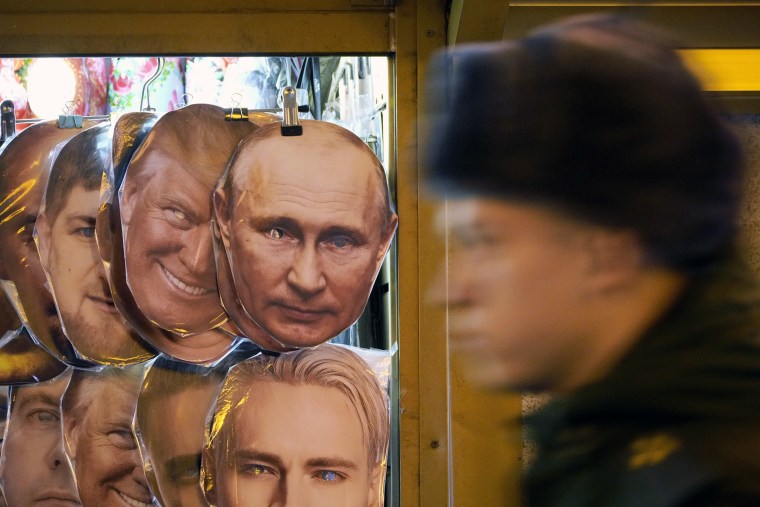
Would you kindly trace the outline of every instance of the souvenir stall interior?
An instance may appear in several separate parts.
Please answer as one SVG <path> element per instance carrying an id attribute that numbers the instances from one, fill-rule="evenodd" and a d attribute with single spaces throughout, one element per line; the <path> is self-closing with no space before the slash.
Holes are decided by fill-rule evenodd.
<path id="1" fill-rule="evenodd" d="M 682 56 L 699 73 L 707 90 L 730 110 L 751 150 L 750 189 L 758 187 L 758 78 L 748 70 L 760 66 L 754 8 L 738 2 L 644 2 L 614 2 L 459 0 L 258 0 L 255 7 L 243 0 L 156 0 L 147 4 L 118 0 L 94 6 L 89 0 L 41 0 L 0 7 L 6 33 L 0 41 L 0 432 L 0 507 L 46 504 L 91 507 L 241 507 L 249 505 L 409 506 L 424 505 L 520 505 L 520 477 L 533 452 L 521 422 L 544 398 L 478 390 L 449 346 L 448 307 L 429 303 L 430 286 L 447 278 L 447 238 L 436 231 L 434 206 L 423 188 L 424 85 L 431 56 L 443 47 L 490 40 L 513 39 L 552 19 L 599 9 L 634 9 L 683 36 Z M 757 205 L 751 198 L 742 209 L 746 243 L 757 242 Z"/>
<path id="2" fill-rule="evenodd" d="M 396 348 L 390 298 L 392 247 L 397 221 L 387 168 L 389 73 L 387 56 L 153 57 L 4 58 L 0 61 L 3 203 L 1 233 L 8 247 L 2 252 L 3 322 L 0 380 L 4 387 L 5 437 L 0 462 L 0 482 L 7 505 L 21 505 L 39 483 L 49 483 L 40 497 L 87 505 L 242 505 L 245 498 L 280 499 L 319 492 L 332 505 L 369 498 L 371 505 L 398 504 L 398 471 L 397 426 L 398 386 L 392 384 L 391 363 Z M 46 474 L 22 475 L 28 466 L 53 460 Z M 304 478 L 284 486 L 287 476 Z"/>

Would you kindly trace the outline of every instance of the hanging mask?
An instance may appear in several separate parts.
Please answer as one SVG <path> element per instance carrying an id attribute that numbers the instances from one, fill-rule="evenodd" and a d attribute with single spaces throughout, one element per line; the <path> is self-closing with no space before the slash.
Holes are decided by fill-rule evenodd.
<path id="1" fill-rule="evenodd" d="M 304 120 L 301 135 L 283 136 L 279 124 L 267 125 L 252 133 L 240 143 L 214 195 L 215 215 L 222 256 L 218 271 L 220 288 L 230 286 L 233 290 L 220 292 L 231 319 L 243 330 L 255 323 L 283 347 L 312 347 L 333 338 L 353 324 L 361 315 L 396 229 L 397 217 L 391 207 L 385 173 L 374 152 L 349 130 L 327 122 Z"/>

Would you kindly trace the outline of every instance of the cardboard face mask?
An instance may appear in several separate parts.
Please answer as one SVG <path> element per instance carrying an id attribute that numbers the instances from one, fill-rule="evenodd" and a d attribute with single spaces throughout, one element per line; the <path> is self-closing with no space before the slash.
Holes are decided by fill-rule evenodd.
<path id="1" fill-rule="evenodd" d="M 147 478 L 152 490 L 163 507 L 208 507 L 200 482 L 200 464 L 206 429 L 216 396 L 230 366 L 259 352 L 250 342 L 244 341 L 219 363 L 210 368 L 173 360 L 163 355 L 154 360 L 147 371 L 139 397 L 135 419 L 135 427 Z"/>
<path id="2" fill-rule="evenodd" d="M 66 454 L 73 470 L 82 507 L 123 507 L 127 505 L 152 506 L 154 499 L 145 477 L 136 438 L 132 430 L 132 424 L 145 365 L 139 364 L 118 368 L 105 366 L 98 370 L 74 370 L 62 401 L 63 430 L 66 446 Z"/>
<path id="3" fill-rule="evenodd" d="M 53 163 L 45 194 L 43 205 L 36 224 L 36 238 L 42 265 L 46 273 L 65 334 L 81 357 L 97 363 L 121 365 L 144 361 L 154 356 L 139 336 L 129 328 L 115 306 L 96 243 L 96 219 L 100 202 L 101 183 L 111 161 L 111 134 L 109 124 L 86 130 L 74 137 L 63 147 Z"/>
<path id="4" fill-rule="evenodd" d="M 210 504 L 220 507 L 240 507 L 252 505 L 272 505 L 294 501 L 299 505 L 342 507 L 368 506 L 375 507 L 383 506 L 383 489 L 387 448 L 389 439 L 389 415 L 386 393 L 366 362 L 348 348 L 325 343 L 318 347 L 283 353 L 277 356 L 260 355 L 247 360 L 230 369 L 216 400 L 214 415 L 202 460 L 202 477 L 205 494 Z"/>
<path id="5" fill-rule="evenodd" d="M 28 326 L 35 339 L 55 357 L 71 364 L 83 364 L 65 335 L 58 317 L 52 295 L 46 286 L 45 275 L 40 262 L 33 234 L 52 160 L 58 145 L 66 141 L 78 133 L 79 129 L 60 129 L 55 122 L 45 122 L 31 126 L 16 136 L 0 155 L 0 195 L 5 205 L 0 211 L 0 243 L 3 247 L 0 251 L 0 283 L 24 324 Z M 92 123 L 86 122 L 84 127 L 91 127 Z"/>
<path id="6" fill-rule="evenodd" d="M 65 458 L 61 425 L 60 401 L 69 381 L 70 370 L 50 381 L 33 385 L 12 388 L 9 415 L 7 421 L 6 435 L 0 457 L 0 481 L 9 506 L 54 504 L 65 504 L 78 505 L 78 496 L 74 480 Z"/>
<path id="7" fill-rule="evenodd" d="M 221 304 L 217 284 L 211 232 L 211 197 L 215 186 L 234 148 L 242 137 L 256 128 L 252 122 L 229 122 L 224 120 L 224 112 L 220 107 L 204 104 L 195 104 L 168 113 L 158 120 L 130 160 L 120 191 L 118 202 L 126 270 L 125 279 L 136 308 L 156 330 L 143 335 L 155 348 L 171 356 L 185 361 L 207 363 L 217 360 L 230 350 L 238 338 L 239 330 L 230 322 Z"/>
<path id="8" fill-rule="evenodd" d="M 59 375 L 66 369 L 66 365 L 52 356 L 47 350 L 39 345 L 32 337 L 26 327 L 23 326 L 17 329 L 8 331 L 0 338 L 0 385 L 25 385 L 49 380 Z"/>
<path id="9" fill-rule="evenodd" d="M 283 137 L 278 125 L 265 126 L 247 137 L 239 145 L 214 195 L 215 216 L 221 242 L 217 247 L 225 253 L 228 266 L 218 267 L 219 277 L 231 276 L 232 280 L 219 280 L 219 287 L 232 287 L 236 296 L 234 301 L 222 290 L 222 297 L 232 319 L 243 330 L 253 321 L 284 347 L 313 346 L 335 337 L 358 319 L 366 305 L 372 287 L 396 229 L 397 218 L 390 205 L 384 170 L 372 150 L 350 131 L 331 123 L 303 120 L 303 136 Z"/>

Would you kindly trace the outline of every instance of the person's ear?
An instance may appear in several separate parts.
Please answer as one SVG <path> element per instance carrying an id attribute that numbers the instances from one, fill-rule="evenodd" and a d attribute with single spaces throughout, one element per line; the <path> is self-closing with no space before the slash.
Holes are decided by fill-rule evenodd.
<path id="1" fill-rule="evenodd" d="M 588 237 L 589 268 L 588 275 L 593 289 L 601 293 L 607 293 L 624 287 L 630 283 L 643 267 L 644 259 L 644 250 L 637 234 L 633 231 L 608 229 L 599 227 L 591 231 Z"/>
<path id="2" fill-rule="evenodd" d="M 368 495 L 367 507 L 382 507 L 384 504 L 384 485 L 386 473 L 386 468 L 384 464 L 378 464 L 370 472 L 370 485 Z"/>
<path id="3" fill-rule="evenodd" d="M 116 199 L 113 201 L 118 205 L 120 213 L 121 221 L 124 225 L 129 226 L 134 208 L 136 204 L 135 201 L 137 200 L 139 191 L 136 184 L 132 181 L 125 179 L 123 185 L 123 191 L 120 199 Z"/>
<path id="4" fill-rule="evenodd" d="M 103 262 L 111 263 L 113 256 L 113 243 L 115 236 L 114 234 L 116 225 L 115 218 L 118 214 L 115 211 L 111 203 L 104 203 L 99 208 L 96 217 L 95 229 L 98 252 Z"/>
<path id="5" fill-rule="evenodd" d="M 52 231 L 51 230 L 51 226 L 45 213 L 39 215 L 36 221 L 37 241 L 37 246 L 40 260 L 42 266 L 46 272 L 50 273 L 50 244 Z"/>
<path id="6" fill-rule="evenodd" d="M 215 189 L 213 196 L 213 201 L 216 220 L 218 231 L 215 228 L 214 232 L 217 236 L 217 240 L 221 239 L 223 244 L 226 249 L 230 249 L 230 218 L 228 212 L 228 197 L 226 190 L 220 186 Z"/>
<path id="7" fill-rule="evenodd" d="M 212 450 L 209 446 L 205 446 L 202 453 L 201 475 L 202 479 L 201 486 L 207 502 L 213 506 L 217 505 L 216 470 L 216 465 Z"/>
<path id="8" fill-rule="evenodd" d="M 398 217 L 394 212 L 388 221 L 386 229 L 382 232 L 381 240 L 376 253 L 375 266 L 375 273 L 379 270 L 387 252 L 397 228 L 398 222 Z"/>
<path id="9" fill-rule="evenodd" d="M 81 430 L 81 424 L 78 419 L 70 414 L 64 414 L 62 420 L 64 443 L 66 453 L 71 461 L 76 460 L 76 452 Z"/>

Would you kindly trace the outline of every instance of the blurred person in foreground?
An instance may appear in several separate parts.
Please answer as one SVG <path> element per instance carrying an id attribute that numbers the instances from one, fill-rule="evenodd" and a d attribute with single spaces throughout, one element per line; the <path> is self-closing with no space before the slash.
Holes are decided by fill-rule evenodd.
<path id="1" fill-rule="evenodd" d="M 654 29 L 634 20 L 607 15 L 568 19 L 543 28 L 518 41 L 464 47 L 435 61 L 431 78 L 432 105 L 427 162 L 431 187 L 448 201 L 441 204 L 441 226 L 449 232 L 448 294 L 439 293 L 439 301 L 448 303 L 452 346 L 472 362 L 469 372 L 485 387 L 553 393 L 552 401 L 526 421 L 538 453 L 526 476 L 524 494 L 528 506 L 760 506 L 760 291 L 759 285 L 734 248 L 743 169 L 739 143 L 711 108 L 694 77 Z"/>

